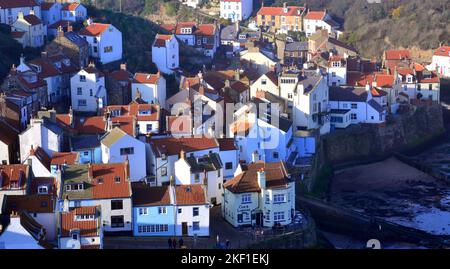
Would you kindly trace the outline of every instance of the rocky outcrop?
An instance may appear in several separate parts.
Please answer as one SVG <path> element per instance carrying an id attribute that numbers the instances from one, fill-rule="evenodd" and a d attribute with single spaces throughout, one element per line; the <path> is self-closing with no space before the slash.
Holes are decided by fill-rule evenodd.
<path id="1" fill-rule="evenodd" d="M 399 151 L 415 147 L 436 137 L 444 133 L 445 130 L 443 120 L 441 105 L 434 104 L 415 107 L 409 112 L 403 115 L 397 115 L 386 123 L 381 125 L 367 124 L 363 124 L 352 126 L 344 130 L 337 131 L 325 136 L 321 140 L 321 146 L 325 157 L 329 163 L 335 165 L 358 160 L 373 159 L 380 158 L 388 155 L 395 151 Z"/>

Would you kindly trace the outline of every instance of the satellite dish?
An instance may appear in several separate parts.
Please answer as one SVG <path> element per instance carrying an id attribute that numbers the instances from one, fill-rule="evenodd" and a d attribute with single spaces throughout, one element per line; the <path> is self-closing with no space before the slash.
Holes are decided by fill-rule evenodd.
<path id="1" fill-rule="evenodd" d="M 71 249 L 80 249 L 81 247 L 81 245 L 79 241 L 77 240 L 72 239 L 68 240 L 66 244 L 66 248 Z"/>

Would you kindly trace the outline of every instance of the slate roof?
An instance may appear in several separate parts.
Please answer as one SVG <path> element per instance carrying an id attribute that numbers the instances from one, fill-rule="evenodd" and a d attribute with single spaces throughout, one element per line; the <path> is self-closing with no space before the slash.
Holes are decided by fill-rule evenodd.
<path id="1" fill-rule="evenodd" d="M 0 7 L 3 8 L 13 8 L 39 6 L 39 4 L 34 0 L 0 0 Z"/>
<path id="2" fill-rule="evenodd" d="M 172 155 L 178 155 L 181 150 L 188 152 L 210 149 L 219 147 L 217 140 L 213 138 L 203 137 L 200 138 L 191 136 L 193 137 L 182 137 L 178 138 L 172 137 L 161 138 L 149 139 L 148 142 L 152 148 L 153 152 L 158 156 L 161 156 L 162 152 L 169 156 Z"/>
<path id="3" fill-rule="evenodd" d="M 133 206 L 151 206 L 168 205 L 173 204 L 173 199 L 170 194 L 171 186 L 163 186 L 151 187 L 143 182 L 133 182 L 131 185 L 133 194 L 132 198 Z"/>
<path id="4" fill-rule="evenodd" d="M 365 88 L 341 87 L 329 87 L 329 100 L 332 101 L 345 101 L 362 102 L 366 102 L 367 98 L 367 93 L 365 89 Z"/>
<path id="5" fill-rule="evenodd" d="M 203 157 L 187 157 L 186 160 L 189 165 L 191 168 L 191 173 L 198 173 L 206 171 L 208 172 L 211 171 L 216 171 L 223 167 L 219 156 L 217 153 L 210 153 L 210 154 L 202 156 Z"/>
<path id="6" fill-rule="evenodd" d="M 237 39 L 237 36 L 239 31 L 236 31 L 236 28 L 234 24 L 230 24 L 232 25 L 228 25 L 222 28 L 220 35 L 220 39 L 223 40 L 233 40 L 233 41 Z"/>
<path id="7" fill-rule="evenodd" d="M 373 99 L 372 99 L 368 101 L 368 104 L 378 112 L 381 113 L 384 111 L 383 107 L 377 102 Z"/>
<path id="8" fill-rule="evenodd" d="M 70 138 L 72 149 L 77 151 L 87 149 L 91 149 L 100 147 L 100 136 L 98 135 L 79 135 Z"/>
<path id="9" fill-rule="evenodd" d="M 285 51 L 308 51 L 309 47 L 308 46 L 308 42 L 302 42 L 294 41 L 296 42 L 292 42 L 286 43 L 285 47 Z"/>

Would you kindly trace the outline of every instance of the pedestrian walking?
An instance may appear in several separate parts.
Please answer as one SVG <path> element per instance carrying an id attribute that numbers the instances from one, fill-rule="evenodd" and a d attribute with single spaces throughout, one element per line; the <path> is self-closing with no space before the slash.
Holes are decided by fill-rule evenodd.
<path id="1" fill-rule="evenodd" d="M 169 249 L 173 248 L 172 247 L 172 240 L 170 237 L 168 240 Z"/>
<path id="2" fill-rule="evenodd" d="M 179 243 L 180 249 L 183 245 L 184 247 L 184 242 L 182 238 L 179 239 Z"/>
<path id="3" fill-rule="evenodd" d="M 172 241 L 173 250 L 174 249 L 176 249 L 177 245 L 177 244 L 175 237 Z"/>

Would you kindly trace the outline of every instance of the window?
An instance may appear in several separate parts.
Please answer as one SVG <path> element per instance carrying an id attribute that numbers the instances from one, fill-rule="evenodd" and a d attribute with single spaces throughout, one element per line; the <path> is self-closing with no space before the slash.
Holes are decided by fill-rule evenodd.
<path id="1" fill-rule="evenodd" d="M 78 240 L 78 234 L 74 233 L 73 235 L 72 233 L 72 239 L 74 240 Z"/>
<path id="2" fill-rule="evenodd" d="M 111 210 L 119 210 L 123 209 L 123 201 L 121 200 L 112 200 L 111 203 Z"/>
<path id="3" fill-rule="evenodd" d="M 288 99 L 292 99 L 293 96 L 292 93 L 288 93 Z"/>
<path id="4" fill-rule="evenodd" d="M 182 212 L 182 208 L 178 208 L 178 213 L 181 214 Z"/>
<path id="5" fill-rule="evenodd" d="M 429 84 L 429 89 L 431 92 L 432 88 L 432 84 Z"/>
<path id="6" fill-rule="evenodd" d="M 161 214 L 167 214 L 167 208 L 165 207 L 158 207 L 158 213 Z"/>
<path id="7" fill-rule="evenodd" d="M 242 203 L 251 203 L 251 194 L 243 194 L 242 197 Z"/>
<path id="8" fill-rule="evenodd" d="M 121 181 L 121 180 L 120 176 L 116 176 L 115 179 L 115 183 L 120 183 Z"/>
<path id="9" fill-rule="evenodd" d="M 262 79 L 261 82 L 262 85 L 266 85 L 267 84 L 267 80 L 266 79 Z"/>
<path id="10" fill-rule="evenodd" d="M 274 159 L 278 159 L 279 157 L 279 153 L 277 152 L 273 152 L 273 157 Z"/>
<path id="11" fill-rule="evenodd" d="M 168 232 L 168 224 L 153 224 L 151 225 L 139 225 L 138 228 L 138 232 L 141 233 L 153 233 L 164 232 Z"/>
<path id="12" fill-rule="evenodd" d="M 162 167 L 161 170 L 161 176 L 167 176 L 167 168 L 166 167 Z"/>
<path id="13" fill-rule="evenodd" d="M 122 156 L 125 155 L 133 155 L 134 153 L 134 149 L 133 147 L 130 147 L 126 148 L 122 148 L 120 149 L 120 153 Z"/>
<path id="14" fill-rule="evenodd" d="M 348 104 L 344 103 L 343 106 L 343 108 L 348 108 Z"/>
<path id="15" fill-rule="evenodd" d="M 266 194 L 265 199 L 265 203 L 268 204 L 270 203 L 270 198 L 269 194 Z"/>
<path id="16" fill-rule="evenodd" d="M 86 76 L 84 75 L 80 75 L 80 82 L 86 82 Z"/>
<path id="17" fill-rule="evenodd" d="M 194 177 L 194 181 L 195 183 L 199 183 L 200 181 L 200 174 L 198 173 L 196 173 Z"/>
<path id="18" fill-rule="evenodd" d="M 147 133 L 150 133 L 152 130 L 152 124 L 148 124 L 146 125 Z"/>
<path id="19" fill-rule="evenodd" d="M 199 208 L 197 207 L 193 207 L 193 214 L 194 218 L 195 216 L 199 216 Z"/>
<path id="20" fill-rule="evenodd" d="M 336 72 L 332 72 L 332 77 L 336 77 Z"/>
<path id="21" fill-rule="evenodd" d="M 99 52 L 98 51 L 98 48 L 97 47 L 93 47 L 94 54 L 95 53 Z"/>
<path id="22" fill-rule="evenodd" d="M 351 109 L 357 109 L 357 104 L 356 103 L 352 103 L 351 105 Z"/>
<path id="23" fill-rule="evenodd" d="M 193 222 L 193 230 L 195 231 L 199 231 L 200 229 L 200 224 L 197 220 L 197 222 Z"/>
<path id="24" fill-rule="evenodd" d="M 274 212 L 274 221 L 283 221 L 284 219 L 284 214 L 285 216 L 284 212 Z"/>
<path id="25" fill-rule="evenodd" d="M 82 95 L 82 89 L 83 88 L 79 87 L 77 89 L 77 95 Z"/>
<path id="26" fill-rule="evenodd" d="M 78 102 L 78 106 L 80 107 L 87 106 L 87 101 L 84 99 L 79 99 Z"/>
<path id="27" fill-rule="evenodd" d="M 111 46 L 107 46 L 105 47 L 104 48 L 104 53 L 109 53 L 113 51 L 113 47 Z"/>
<path id="28" fill-rule="evenodd" d="M 93 96 L 93 90 L 91 88 L 89 91 L 89 95 L 92 96 Z"/>
<path id="29" fill-rule="evenodd" d="M 104 183 L 103 178 L 98 178 L 97 180 L 98 184 L 103 184 Z"/>
<path id="30" fill-rule="evenodd" d="M 38 194 L 48 194 L 48 187 L 46 186 L 39 186 L 38 189 Z"/>
<path id="31" fill-rule="evenodd" d="M 148 215 L 148 208 L 139 208 L 139 215 Z"/>
<path id="32" fill-rule="evenodd" d="M 233 163 L 231 162 L 227 162 L 225 165 L 225 169 L 228 170 L 232 169 L 233 167 Z"/>
<path id="33" fill-rule="evenodd" d="M 120 216 L 111 216 L 111 227 L 114 228 L 119 228 L 124 227 L 124 216 L 122 215 Z"/>
<path id="34" fill-rule="evenodd" d="M 357 114 L 353 113 L 351 113 L 351 120 L 356 120 L 357 118 Z"/>
<path id="35" fill-rule="evenodd" d="M 278 194 L 273 196 L 275 197 L 273 199 L 275 204 L 276 203 L 282 203 L 286 202 L 285 195 L 283 194 Z"/>

